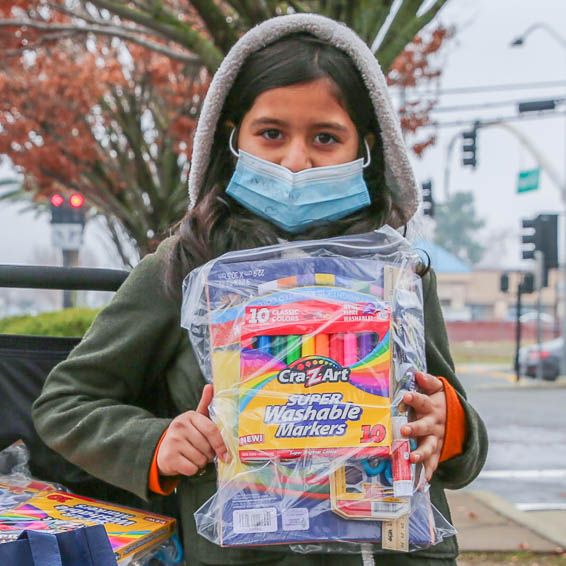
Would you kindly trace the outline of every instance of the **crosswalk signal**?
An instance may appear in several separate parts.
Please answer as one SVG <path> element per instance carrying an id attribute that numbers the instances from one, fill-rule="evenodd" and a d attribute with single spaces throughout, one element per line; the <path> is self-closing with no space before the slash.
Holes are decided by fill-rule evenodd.
<path id="1" fill-rule="evenodd" d="M 79 193 L 74 193 L 67 197 L 58 193 L 54 193 L 50 198 L 51 224 L 79 224 L 84 226 L 85 222 L 85 212 L 84 208 L 85 200 L 83 195 Z"/>
<path id="2" fill-rule="evenodd" d="M 432 182 L 430 180 L 422 183 L 422 192 L 423 210 L 423 214 L 427 216 L 434 217 L 435 209 L 435 205 L 432 193 Z"/>
<path id="3" fill-rule="evenodd" d="M 477 166 L 477 131 L 478 127 L 475 123 L 472 130 L 463 132 L 462 135 L 464 142 L 462 146 L 462 162 L 463 166 L 471 166 L 474 170 Z"/>

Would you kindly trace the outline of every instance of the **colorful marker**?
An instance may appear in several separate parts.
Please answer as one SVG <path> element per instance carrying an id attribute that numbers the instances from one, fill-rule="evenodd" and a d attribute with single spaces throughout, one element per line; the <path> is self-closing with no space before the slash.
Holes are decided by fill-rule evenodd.
<path id="1" fill-rule="evenodd" d="M 272 336 L 272 352 L 273 356 L 282 361 L 286 359 L 287 336 Z"/>
<path id="2" fill-rule="evenodd" d="M 330 358 L 334 360 L 339 364 L 343 366 L 344 364 L 344 349 L 343 334 L 331 334 L 330 337 Z"/>
<path id="3" fill-rule="evenodd" d="M 259 336 L 258 338 L 257 349 L 261 351 L 266 354 L 270 354 L 271 352 L 271 337 L 269 336 Z"/>
<path id="4" fill-rule="evenodd" d="M 315 337 L 311 335 L 302 335 L 302 345 L 301 356 L 303 357 L 307 356 L 311 356 L 315 354 Z"/>
<path id="5" fill-rule="evenodd" d="M 369 332 L 365 332 L 358 335 L 358 353 L 359 351 L 358 359 L 363 359 L 369 354 L 370 354 L 373 348 L 373 333 Z"/>
<path id="6" fill-rule="evenodd" d="M 355 333 L 344 333 L 344 366 L 350 366 L 358 361 L 357 352 L 358 354 L 357 345 L 357 337 Z"/>
<path id="7" fill-rule="evenodd" d="M 301 335 L 287 335 L 286 361 L 287 365 L 289 365 L 301 357 Z"/>
<path id="8" fill-rule="evenodd" d="M 328 334 L 317 334 L 315 337 L 315 354 L 318 356 L 329 357 L 330 353 L 329 336 Z"/>

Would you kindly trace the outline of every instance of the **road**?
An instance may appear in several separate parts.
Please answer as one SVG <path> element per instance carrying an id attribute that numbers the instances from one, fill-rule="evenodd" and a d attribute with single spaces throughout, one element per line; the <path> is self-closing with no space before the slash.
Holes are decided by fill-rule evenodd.
<path id="1" fill-rule="evenodd" d="M 479 367 L 475 368 L 468 366 L 460 369 L 459 376 L 467 390 L 469 398 L 486 423 L 490 440 L 490 450 L 484 471 L 467 489 L 491 491 L 513 503 L 520 509 L 524 511 L 553 509 L 566 510 L 566 385 L 562 379 L 556 384 L 540 384 L 535 381 L 523 381 L 519 384 L 514 383 L 512 374 L 501 368 Z"/>

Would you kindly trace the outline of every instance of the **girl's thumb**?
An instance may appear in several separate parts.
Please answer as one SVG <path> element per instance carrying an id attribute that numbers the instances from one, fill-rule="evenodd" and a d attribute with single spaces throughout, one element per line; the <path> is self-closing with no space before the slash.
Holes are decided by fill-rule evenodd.
<path id="1" fill-rule="evenodd" d="M 214 390 L 212 384 L 205 384 L 199 403 L 196 409 L 196 412 L 204 415 L 209 417 L 209 411 L 208 409 L 214 395 Z"/>

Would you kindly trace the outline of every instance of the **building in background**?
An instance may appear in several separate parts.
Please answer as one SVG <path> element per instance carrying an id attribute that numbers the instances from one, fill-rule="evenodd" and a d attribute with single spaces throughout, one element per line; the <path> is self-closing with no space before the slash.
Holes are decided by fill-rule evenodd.
<path id="1" fill-rule="evenodd" d="M 517 286 L 524 272 L 497 269 L 473 268 L 446 250 L 431 241 L 420 239 L 414 242 L 414 247 L 425 259 L 428 254 L 431 266 L 437 274 L 438 284 L 438 293 L 444 316 L 447 322 L 456 321 L 514 321 L 516 316 Z M 549 286 L 542 291 L 542 305 L 543 319 L 545 326 L 551 325 L 561 312 L 558 282 L 560 275 L 556 269 L 549 272 Z M 522 296 L 524 319 L 528 323 L 536 323 L 536 317 L 530 314 L 536 312 L 537 292 Z M 509 275 L 509 291 L 505 293 L 500 290 L 501 276 L 505 273 Z"/>

